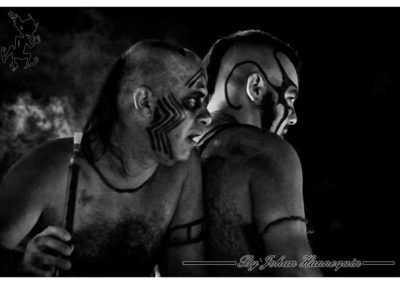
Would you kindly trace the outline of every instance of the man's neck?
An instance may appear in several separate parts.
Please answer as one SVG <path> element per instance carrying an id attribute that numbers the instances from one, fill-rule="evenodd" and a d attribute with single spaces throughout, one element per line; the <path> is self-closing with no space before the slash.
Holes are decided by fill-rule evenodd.
<path id="1" fill-rule="evenodd" d="M 261 127 L 261 113 L 259 109 L 252 103 L 243 100 L 236 104 L 240 105 L 240 109 L 234 109 L 226 104 L 218 104 L 211 101 L 210 112 L 213 119 L 213 122 L 209 128 L 213 129 L 221 124 L 238 124 L 247 124 L 252 125 L 257 127 Z"/>
<path id="2" fill-rule="evenodd" d="M 237 119 L 233 116 L 227 113 L 223 112 L 217 112 L 219 111 L 211 113 L 212 119 L 212 123 L 209 128 L 212 129 L 216 127 L 221 125 L 232 124 L 237 124 L 239 123 Z"/>
<path id="3" fill-rule="evenodd" d="M 159 165 L 155 158 L 153 153 L 149 147 L 144 143 L 143 139 L 144 135 L 137 134 L 132 136 L 126 135 L 119 135 L 117 131 L 112 140 L 113 146 L 114 144 L 118 151 L 113 151 L 107 150 L 100 160 L 95 163 L 109 183 L 118 188 L 136 188 L 148 180 L 155 172 Z"/>
<path id="4" fill-rule="evenodd" d="M 209 137 L 213 135 L 213 133 L 224 126 L 233 125 L 239 124 L 239 122 L 231 115 L 224 112 L 215 111 L 217 112 L 211 112 L 212 122 L 209 126 L 207 126 L 206 130 L 201 137 L 199 137 L 198 141 L 198 145 L 201 145 L 204 141 L 209 139 Z"/>

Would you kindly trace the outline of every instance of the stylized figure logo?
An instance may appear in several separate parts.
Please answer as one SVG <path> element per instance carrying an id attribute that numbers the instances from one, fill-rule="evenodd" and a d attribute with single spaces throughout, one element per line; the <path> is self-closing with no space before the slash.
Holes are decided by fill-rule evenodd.
<path id="1" fill-rule="evenodd" d="M 31 49 L 35 46 L 41 42 L 40 36 L 34 34 L 37 32 L 38 24 L 32 17 L 29 13 L 28 16 L 30 17 L 22 21 L 19 15 L 11 11 L 7 13 L 12 20 L 15 27 L 20 34 L 15 37 L 14 44 L 9 46 L 8 51 L 5 47 L 1 47 L 1 59 L 4 64 L 11 57 L 10 67 L 13 72 L 18 69 L 19 66 L 16 60 L 25 60 L 24 70 L 37 64 L 39 60 L 36 56 L 33 60 L 31 60 L 32 54 L 26 50 Z"/>

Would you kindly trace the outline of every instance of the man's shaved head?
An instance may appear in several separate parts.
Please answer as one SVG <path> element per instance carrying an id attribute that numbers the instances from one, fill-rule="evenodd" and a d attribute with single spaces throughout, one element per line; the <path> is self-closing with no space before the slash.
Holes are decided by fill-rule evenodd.
<path id="1" fill-rule="evenodd" d="M 234 33 L 218 40 L 211 48 L 204 60 L 208 74 L 209 112 L 232 117 L 241 123 L 253 125 L 281 135 L 286 133 L 289 125 L 295 124 L 297 120 L 293 104 L 298 95 L 300 62 L 295 50 L 278 39 L 265 32 L 257 30 L 248 30 Z"/>
<path id="2" fill-rule="evenodd" d="M 123 94 L 130 93 L 139 86 L 145 86 L 152 90 L 156 96 L 162 96 L 166 90 L 172 88 L 178 84 L 183 84 L 189 77 L 192 70 L 196 69 L 201 62 L 199 57 L 189 50 L 163 41 L 155 40 L 145 40 L 137 43 L 123 53 L 119 60 L 122 61 L 124 66 L 121 78 L 121 90 L 120 99 L 124 100 Z"/>
<path id="3" fill-rule="evenodd" d="M 299 72 L 300 66 L 300 61 L 297 52 L 289 45 L 266 32 L 258 30 L 247 30 L 233 33 L 216 41 L 209 51 L 204 59 L 208 76 L 208 83 L 207 88 L 210 96 L 214 93 L 216 83 L 223 60 L 227 52 L 233 47 L 238 47 L 237 52 L 243 56 L 252 51 L 258 52 L 261 46 L 280 51 L 286 55 L 294 65 L 298 73 Z M 232 57 L 230 60 L 234 61 L 236 59 Z M 245 47 L 245 53 L 243 53 L 243 47 Z M 255 54 L 258 58 L 259 55 Z"/>

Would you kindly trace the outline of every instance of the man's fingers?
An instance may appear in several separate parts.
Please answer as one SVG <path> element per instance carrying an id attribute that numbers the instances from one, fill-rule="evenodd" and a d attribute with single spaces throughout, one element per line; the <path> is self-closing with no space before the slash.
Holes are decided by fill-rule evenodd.
<path id="1" fill-rule="evenodd" d="M 49 226 L 43 231 L 32 239 L 28 244 L 25 251 L 22 268 L 23 270 L 38 276 L 52 276 L 54 273 L 56 268 L 64 270 L 69 270 L 71 267 L 71 262 L 59 256 L 70 256 L 73 250 L 73 246 L 70 246 L 65 243 L 71 240 L 71 235 L 65 229 L 53 226 Z"/>
<path id="2" fill-rule="evenodd" d="M 30 267 L 26 269 L 25 274 L 29 275 L 33 275 L 43 277 L 50 277 L 54 275 L 54 270 L 45 270 L 32 266 L 30 266 Z"/>
<path id="3" fill-rule="evenodd" d="M 63 241 L 67 242 L 71 240 L 71 236 L 69 232 L 66 230 L 62 228 L 53 226 L 48 226 L 44 231 L 37 235 L 40 236 L 49 235 L 54 236 L 58 238 Z"/>
<path id="4" fill-rule="evenodd" d="M 49 248 L 55 252 L 59 253 L 66 256 L 70 256 L 73 250 L 73 246 L 70 246 L 55 238 L 47 236 L 43 236 L 43 237 L 37 239 L 37 244 L 42 250 L 45 249 Z"/>
<path id="5" fill-rule="evenodd" d="M 71 262 L 69 261 L 56 256 L 40 254 L 35 254 L 33 261 L 34 266 L 35 266 L 40 269 L 48 271 L 53 271 L 54 273 L 54 267 L 64 270 L 69 270 L 71 267 Z"/>
<path id="6" fill-rule="evenodd" d="M 43 264 L 46 265 L 56 267 L 63 270 L 69 270 L 71 267 L 71 262 L 62 258 L 49 255 L 45 255 L 44 257 L 43 255 Z"/>

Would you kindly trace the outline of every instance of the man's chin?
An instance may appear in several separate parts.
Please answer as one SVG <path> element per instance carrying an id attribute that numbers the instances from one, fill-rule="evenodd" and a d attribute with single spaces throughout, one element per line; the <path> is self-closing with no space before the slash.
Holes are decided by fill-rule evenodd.
<path id="1" fill-rule="evenodd" d="M 183 161 L 187 161 L 189 159 L 191 152 L 191 150 L 187 150 L 187 151 L 180 153 L 177 155 L 176 156 L 176 161 L 183 162 Z"/>

